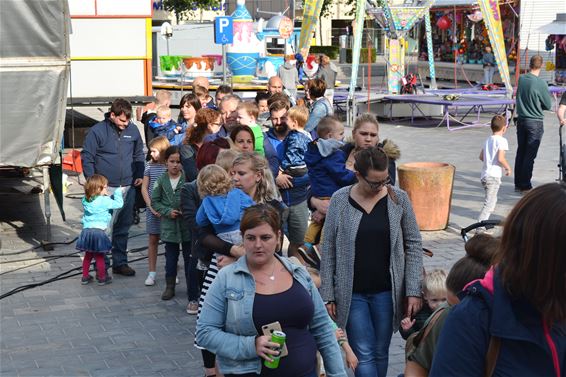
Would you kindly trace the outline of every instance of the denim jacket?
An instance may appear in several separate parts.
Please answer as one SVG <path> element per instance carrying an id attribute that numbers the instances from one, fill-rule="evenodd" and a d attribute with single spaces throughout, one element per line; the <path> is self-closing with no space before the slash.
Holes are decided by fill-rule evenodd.
<path id="1" fill-rule="evenodd" d="M 234 263 L 220 270 L 208 291 L 197 323 L 196 340 L 199 345 L 216 354 L 220 370 L 224 374 L 261 373 L 262 361 L 256 354 L 255 339 L 258 334 L 255 327 L 252 314 L 255 294 L 255 281 L 249 270 L 244 256 Z M 315 309 L 313 317 L 309 326 L 309 330 L 315 339 L 318 349 L 322 355 L 328 377 L 346 377 L 342 355 L 332 327 L 331 319 L 328 315 L 323 302 L 306 269 L 292 263 L 286 258 L 276 256 L 293 276 L 311 295 Z"/>
<path id="2" fill-rule="evenodd" d="M 306 167 L 305 160 L 305 154 L 307 150 L 307 147 L 311 140 L 302 132 L 295 130 L 291 130 L 283 141 L 284 149 L 280 158 L 282 171 L 292 167 Z"/>
<path id="3" fill-rule="evenodd" d="M 333 108 L 332 106 L 325 97 L 321 97 L 316 99 L 313 104 L 311 110 L 308 120 L 305 126 L 305 130 L 310 132 L 317 129 L 318 124 L 322 118 L 329 115 L 333 115 Z"/>

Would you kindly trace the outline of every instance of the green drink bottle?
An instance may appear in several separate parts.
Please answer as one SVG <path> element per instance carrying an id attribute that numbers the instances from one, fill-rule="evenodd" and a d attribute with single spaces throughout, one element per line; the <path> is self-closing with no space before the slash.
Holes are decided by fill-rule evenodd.
<path id="1" fill-rule="evenodd" d="M 279 344 L 279 348 L 278 346 L 277 349 L 280 353 L 276 356 L 271 355 L 270 357 L 273 361 L 269 362 L 271 361 L 265 360 L 264 363 L 265 367 L 272 369 L 274 369 L 278 368 L 280 360 L 280 356 L 281 350 L 284 344 L 286 339 L 286 335 L 284 332 L 275 330 L 277 331 L 272 332 L 271 338 L 271 342 Z"/>

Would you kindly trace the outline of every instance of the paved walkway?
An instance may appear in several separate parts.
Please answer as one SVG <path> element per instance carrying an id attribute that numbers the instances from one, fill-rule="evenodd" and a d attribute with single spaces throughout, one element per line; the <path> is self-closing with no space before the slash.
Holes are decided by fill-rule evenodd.
<path id="1" fill-rule="evenodd" d="M 178 286 L 176 299 L 166 302 L 159 299 L 164 285 L 163 257 L 159 258 L 158 285 L 146 288 L 143 284 L 147 272 L 146 251 L 130 252 L 129 258 L 137 273 L 134 278 L 115 277 L 113 284 L 101 288 L 95 285 L 81 286 L 77 275 L 14 294 L 0 301 L 0 376 L 202 376 L 200 353 L 192 346 L 196 317 L 185 314 L 186 292 L 184 281 Z M 425 259 L 425 266 L 448 268 L 463 255 L 463 242 L 458 233 L 460 228 L 474 222 L 482 203 L 483 192 L 478 178 L 481 166 L 477 158 L 483 141 L 489 134 L 489 129 L 473 129 L 451 132 L 442 127 L 414 127 L 382 123 L 381 138 L 390 138 L 400 145 L 402 153 L 401 163 L 412 161 L 440 161 L 455 164 L 456 172 L 450 226 L 444 231 L 423 233 L 424 246 L 434 251 L 434 257 Z M 73 269 L 74 275 L 80 271 L 81 262 L 72 245 L 56 245 L 52 252 L 37 250 L 17 252 L 35 246 L 45 237 L 45 226 L 41 211 L 42 197 L 33 194 L 23 195 L 4 185 L 0 190 L 0 232 L 2 241 L 0 255 L 0 295 L 25 284 L 38 284 Z M 558 145 L 556 117 L 550 114 L 546 118 L 546 132 L 535 166 L 534 184 L 540 184 L 553 181 L 557 177 Z M 54 242 L 68 242 L 80 233 L 80 200 L 68 199 L 65 205 L 68 222 L 62 222 L 59 213 L 54 208 L 53 223 Z M 513 192 L 512 178 L 504 178 L 495 217 L 503 217 L 520 197 Z M 391 344 L 389 375 L 395 376 L 402 372 L 404 361 L 404 343 L 396 333 Z M 129 249 L 147 246 L 143 223 L 132 227 Z M 508 137 L 511 149 L 507 159 L 513 165 L 516 146 L 515 129 L 510 129 Z M 28 192 L 36 183 L 32 178 L 17 188 Z M 76 183 L 69 188 L 71 192 L 80 194 L 80 187 Z"/>

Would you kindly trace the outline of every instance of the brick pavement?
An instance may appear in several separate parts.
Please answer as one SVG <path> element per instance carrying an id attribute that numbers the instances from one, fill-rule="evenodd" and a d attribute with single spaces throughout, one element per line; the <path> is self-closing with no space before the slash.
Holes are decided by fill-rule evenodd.
<path id="1" fill-rule="evenodd" d="M 146 260 L 130 263 L 138 272 L 134 278 L 115 277 L 113 284 L 101 287 L 95 285 L 81 286 L 78 275 L 19 293 L 0 301 L 0 376 L 202 376 L 200 354 L 193 346 L 195 317 L 185 314 L 186 292 L 183 281 L 177 288 L 177 298 L 168 302 L 160 301 L 160 295 L 164 285 L 163 269 L 164 259 L 159 257 L 158 285 L 146 288 L 143 284 L 147 271 Z M 424 246 L 434 251 L 434 258 L 425 258 L 425 266 L 448 268 L 463 255 L 463 242 L 459 235 L 459 228 L 473 223 L 481 207 L 483 194 L 479 179 L 480 164 L 477 158 L 482 143 L 489 133 L 488 129 L 473 129 L 451 132 L 442 127 L 419 127 L 382 123 L 381 138 L 390 138 L 400 145 L 402 153 L 401 162 L 418 161 L 439 161 L 452 163 L 457 167 L 454 190 L 450 226 L 444 231 L 422 233 Z M 36 195 L 21 195 L 1 190 L 0 195 L 0 228 L 2 244 L 0 255 L 0 292 L 4 293 L 21 285 L 40 282 L 73 268 L 82 266 L 78 255 L 63 257 L 75 251 L 73 245 L 58 245 L 50 253 L 39 249 L 15 255 L 8 254 L 35 245 L 44 238 L 45 228 L 40 209 L 43 199 Z M 546 120 L 546 132 L 535 166 L 534 184 L 553 181 L 557 175 L 558 146 L 556 118 L 549 113 Z M 80 201 L 68 199 L 65 205 L 68 221 L 64 224 L 54 208 L 53 241 L 71 241 L 80 231 Z M 504 178 L 495 217 L 503 217 L 520 197 L 513 192 L 512 178 Z M 402 372 L 404 361 L 404 343 L 397 333 L 391 343 L 389 375 L 395 376 Z M 509 161 L 512 166 L 516 147 L 515 130 L 511 129 L 507 136 L 510 144 Z M 145 246 L 148 238 L 141 236 L 130 239 L 129 248 Z M 142 223 L 131 228 L 131 235 L 144 234 L 143 216 Z M 129 254 L 130 260 L 145 256 L 143 251 Z M 81 191 L 76 184 L 70 187 L 72 192 Z"/>

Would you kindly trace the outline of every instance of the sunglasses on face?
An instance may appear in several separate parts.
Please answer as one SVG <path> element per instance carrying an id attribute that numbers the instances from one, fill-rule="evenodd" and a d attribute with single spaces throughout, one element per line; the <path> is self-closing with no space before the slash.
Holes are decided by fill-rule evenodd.
<path id="1" fill-rule="evenodd" d="M 375 182 L 376 181 L 370 181 L 364 176 L 362 176 L 362 178 L 368 185 L 372 190 L 377 190 L 383 187 L 391 182 L 390 177 L 388 177 L 385 179 L 384 180 Z"/>

